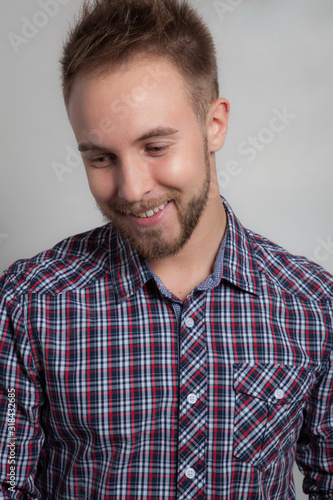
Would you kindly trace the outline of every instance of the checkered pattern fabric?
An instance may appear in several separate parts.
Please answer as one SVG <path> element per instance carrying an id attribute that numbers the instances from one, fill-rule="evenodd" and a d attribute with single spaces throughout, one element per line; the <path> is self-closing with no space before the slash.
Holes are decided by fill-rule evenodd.
<path id="1" fill-rule="evenodd" d="M 197 499 L 205 498 L 206 466 L 206 448 L 207 438 L 206 434 L 207 418 L 207 358 L 205 332 L 205 298 L 200 294 L 194 299 L 190 311 L 186 306 L 182 314 L 188 319 L 183 322 L 180 334 L 180 383 L 179 436 L 178 465 L 178 500 Z"/>
<path id="2" fill-rule="evenodd" d="M 0 280 L 0 498 L 6 499 L 81 500 L 295 500 L 292 470 L 296 459 L 305 477 L 304 488 L 312 500 L 333 499 L 333 337 L 333 278 L 318 266 L 301 257 L 295 257 L 266 239 L 243 228 L 224 199 L 228 218 L 227 232 L 212 274 L 191 292 L 184 303 L 168 291 L 143 259 L 109 225 L 68 239 L 31 259 L 17 261 Z"/>

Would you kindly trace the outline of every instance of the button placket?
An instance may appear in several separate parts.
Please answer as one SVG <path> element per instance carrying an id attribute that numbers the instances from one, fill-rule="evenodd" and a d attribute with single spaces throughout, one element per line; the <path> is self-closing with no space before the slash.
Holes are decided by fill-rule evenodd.
<path id="1" fill-rule="evenodd" d="M 178 493 L 177 500 L 186 500 L 193 497 L 204 498 L 206 475 L 206 437 L 207 415 L 206 399 L 207 389 L 207 359 L 204 316 L 205 312 L 205 303 L 204 296 L 197 296 L 189 306 L 183 310 L 183 318 L 180 336 L 180 411 L 179 420 Z"/>

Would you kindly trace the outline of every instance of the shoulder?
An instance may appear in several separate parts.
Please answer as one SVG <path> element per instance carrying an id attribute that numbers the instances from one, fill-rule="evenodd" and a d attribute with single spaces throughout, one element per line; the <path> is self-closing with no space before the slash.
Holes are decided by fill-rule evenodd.
<path id="1" fill-rule="evenodd" d="M 293 255 L 283 248 L 266 238 L 258 234 L 246 229 L 247 234 L 252 250 L 253 255 L 259 271 L 268 280 L 284 291 L 299 296 L 304 299 L 317 300 L 333 300 L 333 276 L 320 266 L 303 256 Z"/>
<path id="2" fill-rule="evenodd" d="M 3 294 L 6 287 L 10 288 L 16 297 L 26 293 L 44 293 L 52 295 L 65 290 L 86 286 L 89 282 L 100 278 L 108 272 L 110 229 L 108 224 L 99 228 L 67 238 L 57 244 L 51 249 L 44 251 L 29 259 L 18 260 L 8 268 L 1 279 L 0 288 Z"/>

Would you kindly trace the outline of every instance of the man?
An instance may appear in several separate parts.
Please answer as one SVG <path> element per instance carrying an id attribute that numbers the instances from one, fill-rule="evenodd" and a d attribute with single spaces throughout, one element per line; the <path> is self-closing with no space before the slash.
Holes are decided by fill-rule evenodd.
<path id="1" fill-rule="evenodd" d="M 16 262 L 1 280 L 1 464 L 2 498 L 83 499 L 133 500 L 138 499 L 295 499 L 292 471 L 295 458 L 305 476 L 304 489 L 312 499 L 333 499 L 332 321 L 333 317 L 333 277 L 304 258 L 292 256 L 280 247 L 242 227 L 225 200 L 217 192 L 215 153 L 224 145 L 230 104 L 218 95 L 216 58 L 210 33 L 189 5 L 173 0 L 98 0 L 84 5 L 81 17 L 69 35 L 62 58 L 63 91 L 68 114 L 84 162 L 92 195 L 108 221 L 105 226 L 70 238 L 30 260 Z"/>

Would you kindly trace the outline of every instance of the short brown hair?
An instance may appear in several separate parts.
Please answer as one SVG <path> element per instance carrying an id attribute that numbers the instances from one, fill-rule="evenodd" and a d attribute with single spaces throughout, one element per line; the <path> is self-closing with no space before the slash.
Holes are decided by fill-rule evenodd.
<path id="1" fill-rule="evenodd" d="M 75 77 L 80 73 L 92 73 L 101 71 L 119 69 L 125 62 L 131 62 L 137 55 L 160 56 L 173 62 L 184 78 L 189 90 L 194 112 L 200 121 L 205 120 L 210 104 L 219 96 L 217 63 L 214 43 L 211 33 L 197 12 L 184 0 L 90 0 L 85 0 L 78 20 L 69 32 L 61 60 L 63 96 L 67 107 Z"/>

